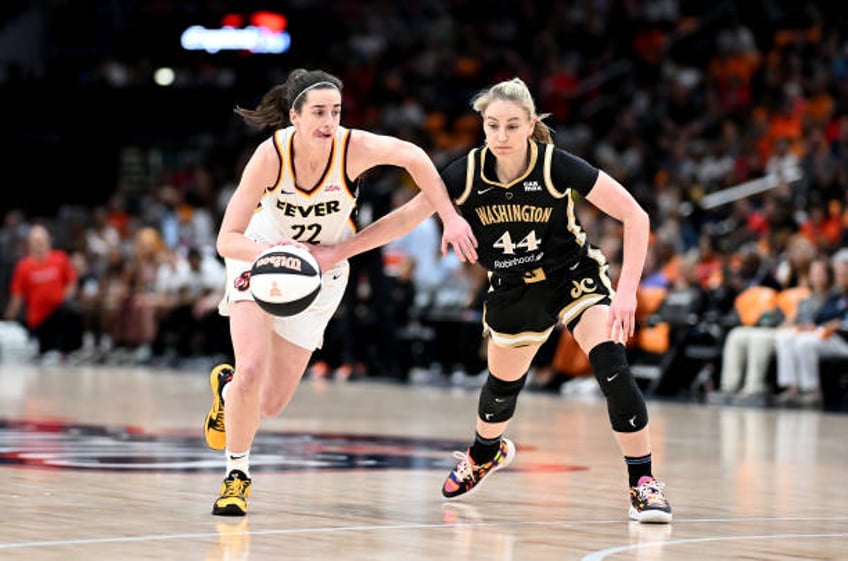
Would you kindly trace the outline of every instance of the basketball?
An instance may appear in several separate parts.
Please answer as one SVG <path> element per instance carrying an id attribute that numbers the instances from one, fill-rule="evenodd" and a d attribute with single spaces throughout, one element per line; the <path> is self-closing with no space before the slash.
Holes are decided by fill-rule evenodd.
<path id="1" fill-rule="evenodd" d="M 250 290 L 257 304 L 265 311 L 270 314 L 283 317 L 295 315 L 306 309 L 315 299 L 320 291 L 322 282 L 320 269 L 318 263 L 308 250 L 290 245 L 279 245 L 267 249 L 258 256 L 251 269 Z"/>

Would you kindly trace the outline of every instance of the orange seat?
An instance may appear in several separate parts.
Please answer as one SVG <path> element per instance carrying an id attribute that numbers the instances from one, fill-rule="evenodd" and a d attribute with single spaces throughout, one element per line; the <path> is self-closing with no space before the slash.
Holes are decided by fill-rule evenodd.
<path id="1" fill-rule="evenodd" d="M 640 287 L 637 292 L 637 300 L 636 319 L 638 323 L 642 323 L 649 316 L 657 312 L 665 299 L 667 294 L 667 289 L 663 287 L 652 286 L 650 287 Z"/>
<path id="2" fill-rule="evenodd" d="M 754 286 L 743 290 L 736 298 L 734 302 L 734 306 L 740 318 L 742 324 L 746 326 L 753 326 L 757 324 L 760 319 L 765 313 L 774 311 L 777 307 L 777 301 L 778 291 L 772 288 L 763 286 Z"/>
<path id="3" fill-rule="evenodd" d="M 809 296 L 810 292 L 809 288 L 805 286 L 800 286 L 785 289 L 779 292 L 777 296 L 777 306 L 788 321 L 793 321 L 797 314 L 798 303 Z"/>
<path id="4" fill-rule="evenodd" d="M 553 357 L 552 365 L 556 371 L 569 376 L 575 377 L 588 375 L 592 373 L 592 368 L 587 355 L 580 347 L 568 329 L 563 329 Z"/>
<path id="5" fill-rule="evenodd" d="M 666 322 L 661 322 L 652 326 L 645 326 L 641 327 L 637 335 L 638 340 L 637 345 L 643 351 L 656 354 L 662 354 L 668 351 L 670 344 L 670 324 Z"/>

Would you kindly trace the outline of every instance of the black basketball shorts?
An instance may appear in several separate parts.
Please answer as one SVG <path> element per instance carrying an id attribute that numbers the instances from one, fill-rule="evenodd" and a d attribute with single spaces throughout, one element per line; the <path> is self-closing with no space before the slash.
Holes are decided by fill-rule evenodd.
<path id="1" fill-rule="evenodd" d="M 490 336 L 495 344 L 504 347 L 517 347 L 545 342 L 556 325 L 560 323 L 573 330 L 583 313 L 590 307 L 597 304 L 609 305 L 614 292 L 607 270 L 609 266 L 600 251 L 591 251 L 571 267 L 565 267 L 553 273 L 548 273 L 538 269 L 525 275 L 525 279 L 507 279 L 494 273 L 490 275 L 490 289 L 486 296 L 483 316 L 484 332 Z"/>

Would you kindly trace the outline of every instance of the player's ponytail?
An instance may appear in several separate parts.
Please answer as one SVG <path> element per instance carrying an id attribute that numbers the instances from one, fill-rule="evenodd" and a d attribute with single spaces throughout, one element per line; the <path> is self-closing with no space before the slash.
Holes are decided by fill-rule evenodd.
<path id="1" fill-rule="evenodd" d="M 285 83 L 277 85 L 264 94 L 260 103 L 254 110 L 245 109 L 237 106 L 234 110 L 248 125 L 261 130 L 268 128 L 280 128 L 289 124 L 289 110 L 293 109 L 299 113 L 306 98 L 307 92 L 315 89 L 334 88 L 340 91 L 343 86 L 341 80 L 326 72 L 319 70 L 310 71 L 300 68 L 291 71 Z"/>

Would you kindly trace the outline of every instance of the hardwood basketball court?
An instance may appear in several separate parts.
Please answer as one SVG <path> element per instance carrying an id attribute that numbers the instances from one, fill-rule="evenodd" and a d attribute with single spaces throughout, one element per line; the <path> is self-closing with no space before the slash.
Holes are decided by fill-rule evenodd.
<path id="1" fill-rule="evenodd" d="M 461 502 L 443 502 L 438 489 L 454 461 L 451 451 L 464 449 L 472 435 L 477 391 L 359 381 L 347 383 L 304 381 L 283 417 L 265 421 L 252 453 L 253 493 L 247 518 L 214 518 L 209 512 L 224 473 L 222 454 L 205 449 L 200 426 L 209 405 L 208 372 L 110 368 L 53 368 L 0 364 L 0 473 L 5 483 L 4 522 L 0 531 L 0 559 L 34 561 L 75 559 L 246 561 L 278 559 L 547 561 L 744 559 L 749 560 L 848 559 L 848 450 L 848 416 L 807 410 L 781 410 L 652 401 L 655 472 L 665 482 L 676 520 L 670 525 L 641 525 L 627 521 L 626 471 L 608 427 L 604 401 L 524 393 L 509 433 L 519 447 L 515 462 L 494 476 L 473 496 Z"/>

